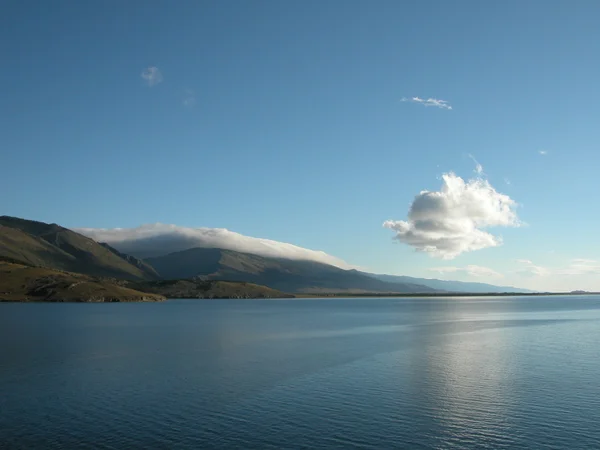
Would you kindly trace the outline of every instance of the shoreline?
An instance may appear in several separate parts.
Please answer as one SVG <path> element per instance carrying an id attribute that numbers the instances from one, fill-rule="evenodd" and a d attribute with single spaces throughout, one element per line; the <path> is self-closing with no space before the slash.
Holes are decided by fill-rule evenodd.
<path id="1" fill-rule="evenodd" d="M 160 303 L 171 300 L 279 300 L 302 299 L 340 299 L 363 298 L 429 298 L 500 297 L 554 297 L 599 296 L 600 292 L 573 292 L 567 293 L 551 292 L 549 293 L 404 293 L 391 293 L 387 294 L 377 293 L 340 293 L 318 294 L 290 294 L 290 297 L 238 297 L 234 296 L 228 297 L 178 297 L 166 298 L 158 300 L 128 300 L 122 301 L 114 299 L 107 301 L 92 301 L 65 299 L 56 299 L 47 301 L 36 299 L 26 299 L 22 300 L 12 299 L 0 299 L 0 303 L 66 303 L 91 304 L 114 303 Z"/>

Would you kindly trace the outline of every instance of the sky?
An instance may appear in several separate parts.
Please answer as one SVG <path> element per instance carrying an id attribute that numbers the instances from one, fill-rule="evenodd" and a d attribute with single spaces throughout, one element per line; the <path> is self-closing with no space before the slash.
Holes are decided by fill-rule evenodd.
<path id="1" fill-rule="evenodd" d="M 375 272 L 484 282 L 545 290 L 600 290 L 600 253 L 597 169 L 600 165 L 598 116 L 600 67 L 600 2 L 536 0 L 492 2 L 470 1 L 215 1 L 7 1 L 0 3 L 0 171 L 4 187 L 0 202 L 0 213 L 60 224 L 69 228 L 104 229 L 168 230 L 218 229 L 222 240 L 234 236 L 264 239 L 261 245 L 277 246 L 277 241 L 321 252 L 345 265 Z"/>

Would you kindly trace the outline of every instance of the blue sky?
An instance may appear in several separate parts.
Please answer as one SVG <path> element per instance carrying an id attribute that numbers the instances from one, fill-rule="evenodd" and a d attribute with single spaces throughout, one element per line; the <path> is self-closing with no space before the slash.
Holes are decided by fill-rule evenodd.
<path id="1" fill-rule="evenodd" d="M 299 2 L 262 1 L 176 2 L 7 1 L 0 8 L 0 45 L 3 69 L 0 73 L 0 169 L 5 189 L 0 201 L 0 213 L 79 227 L 114 228 L 160 222 L 188 227 L 222 227 L 250 236 L 272 239 L 326 252 L 353 264 L 378 272 L 483 281 L 547 289 L 600 289 L 600 244 L 597 237 L 600 209 L 596 206 L 599 129 L 598 117 L 600 66 L 600 3 L 593 1 L 420 2 L 312 1 Z M 381 227 L 385 220 L 407 220 L 410 205 L 421 190 L 439 191 L 443 174 L 452 172 L 466 181 L 479 177 L 514 201 L 520 226 L 493 226 L 484 230 L 502 238 L 502 245 L 463 252 L 451 259 L 440 259 L 394 238 L 394 231 Z M 413 98 L 445 100 L 451 109 L 409 100 Z M 484 168 L 478 175 L 471 154 Z M 141 74 L 152 67 L 152 81 Z"/>

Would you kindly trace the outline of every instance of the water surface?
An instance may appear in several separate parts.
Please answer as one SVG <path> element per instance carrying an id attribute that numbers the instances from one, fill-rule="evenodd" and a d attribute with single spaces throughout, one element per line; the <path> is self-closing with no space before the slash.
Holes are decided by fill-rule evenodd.
<path id="1" fill-rule="evenodd" d="M 161 303 L 117 304 L 0 304 L 0 447 L 17 448 L 262 448 L 417 448 L 430 449 L 453 448 L 600 448 L 600 296 L 568 297 L 419 298 L 263 300 L 178 300 Z"/>

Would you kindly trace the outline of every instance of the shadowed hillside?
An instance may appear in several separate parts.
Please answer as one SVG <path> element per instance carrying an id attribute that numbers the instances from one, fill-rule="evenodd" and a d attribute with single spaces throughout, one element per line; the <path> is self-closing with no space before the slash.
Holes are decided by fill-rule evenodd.
<path id="1" fill-rule="evenodd" d="M 264 285 L 281 291 L 293 293 L 329 291 L 344 292 L 395 292 L 399 293 L 412 292 L 436 292 L 436 290 L 422 285 L 407 283 L 390 283 L 353 271 L 344 270 L 337 267 L 312 261 L 270 258 L 227 250 L 211 248 L 195 248 L 145 260 L 164 278 L 173 279 L 200 277 L 206 280 L 218 280 L 241 281 Z"/>
<path id="2" fill-rule="evenodd" d="M 199 298 L 203 299 L 246 298 L 290 298 L 294 296 L 268 287 L 244 282 L 220 281 L 204 281 L 196 279 L 190 280 L 167 280 L 140 282 L 127 282 L 126 285 L 131 288 L 163 295 L 169 298 Z"/>
<path id="3" fill-rule="evenodd" d="M 5 216 L 0 216 L 0 257 L 6 257 L 32 265 L 81 273 L 95 276 L 131 279 L 154 279 L 158 277 L 155 271 L 144 263 L 134 258 L 128 261 L 127 256 L 99 244 L 91 239 L 55 224 L 50 224 Z"/>
<path id="4" fill-rule="evenodd" d="M 94 278 L 86 275 L 59 271 L 38 267 L 34 267 L 0 260 L 0 301 L 20 301 L 67 302 L 121 302 L 154 301 L 165 300 L 163 296 L 151 293 L 144 293 L 118 284 L 111 280 Z"/>

